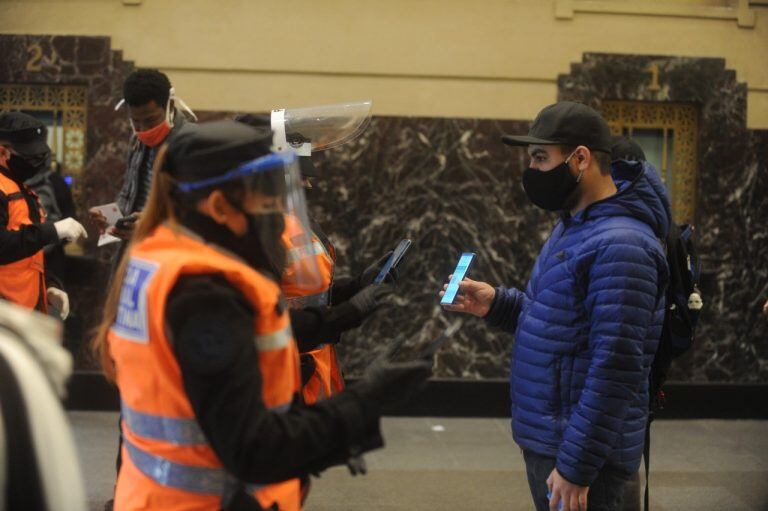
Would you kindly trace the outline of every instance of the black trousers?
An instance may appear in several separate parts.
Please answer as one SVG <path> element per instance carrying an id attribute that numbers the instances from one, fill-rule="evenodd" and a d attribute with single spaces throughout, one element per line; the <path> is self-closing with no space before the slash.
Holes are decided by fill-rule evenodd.
<path id="1" fill-rule="evenodd" d="M 622 509 L 625 486 L 630 478 L 624 473 L 605 466 L 598 474 L 597 478 L 590 487 L 588 494 L 588 511 L 621 511 Z M 527 476 L 536 511 L 549 511 L 549 501 L 547 497 L 548 489 L 546 482 L 556 463 L 555 459 L 524 450 L 523 453 L 525 461 Z"/>

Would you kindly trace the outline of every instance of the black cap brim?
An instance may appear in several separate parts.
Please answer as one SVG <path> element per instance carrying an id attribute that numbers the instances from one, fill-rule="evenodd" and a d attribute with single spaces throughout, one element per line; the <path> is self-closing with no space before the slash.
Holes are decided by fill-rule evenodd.
<path id="1" fill-rule="evenodd" d="M 502 138 L 502 142 L 507 145 L 514 146 L 528 146 L 533 144 L 544 145 L 555 145 L 559 144 L 559 142 L 537 138 L 538 137 L 526 136 L 519 136 L 504 135 Z"/>
<path id="2" fill-rule="evenodd" d="M 12 142 L 12 146 L 15 151 L 25 156 L 37 155 L 50 152 L 50 148 L 44 140 L 34 140 L 36 141 L 22 142 Z"/>
<path id="3" fill-rule="evenodd" d="M 315 178 L 320 176 L 319 172 L 312 161 L 311 157 L 307 156 L 300 156 L 299 159 L 299 164 L 301 176 L 304 178 Z"/>

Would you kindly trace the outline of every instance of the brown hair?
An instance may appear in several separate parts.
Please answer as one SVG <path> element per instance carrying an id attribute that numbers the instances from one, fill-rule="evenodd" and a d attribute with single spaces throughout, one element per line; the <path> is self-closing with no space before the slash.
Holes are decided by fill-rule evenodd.
<path id="1" fill-rule="evenodd" d="M 153 167 L 153 177 L 149 196 L 141 217 L 137 224 L 127 247 L 115 273 L 112 283 L 112 287 L 109 289 L 101 321 L 91 342 L 91 349 L 95 358 L 100 364 L 108 380 L 115 382 L 114 364 L 109 354 L 107 335 L 116 317 L 123 281 L 132 247 L 146 238 L 161 224 L 170 220 L 172 225 L 177 221 L 171 194 L 174 180 L 163 169 L 167 147 L 163 145 L 158 152 Z"/>

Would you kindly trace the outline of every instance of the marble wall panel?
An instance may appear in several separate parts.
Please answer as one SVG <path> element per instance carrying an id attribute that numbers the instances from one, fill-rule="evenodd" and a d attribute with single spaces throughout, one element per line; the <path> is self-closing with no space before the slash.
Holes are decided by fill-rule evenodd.
<path id="1" fill-rule="evenodd" d="M 502 133 L 527 133 L 528 122 L 377 117 L 363 137 L 348 145 L 319 155 L 318 165 L 323 175 L 310 199 L 314 215 L 336 245 L 340 273 L 356 275 L 407 236 L 414 243 L 402 267 L 395 305 L 371 318 L 359 330 L 345 335 L 339 349 L 349 372 L 356 374 L 389 342 L 401 336 L 407 337 L 406 351 L 425 344 L 460 315 L 444 312 L 438 303 L 438 293 L 463 250 L 478 253 L 470 278 L 523 286 L 538 249 L 552 224 L 552 217 L 529 205 L 520 184 L 521 172 L 526 164 L 523 151 L 510 149 L 499 142 Z M 487 330 L 482 321 L 466 318 L 462 328 L 439 353 L 437 375 L 470 378 L 505 377 L 512 337 Z"/>

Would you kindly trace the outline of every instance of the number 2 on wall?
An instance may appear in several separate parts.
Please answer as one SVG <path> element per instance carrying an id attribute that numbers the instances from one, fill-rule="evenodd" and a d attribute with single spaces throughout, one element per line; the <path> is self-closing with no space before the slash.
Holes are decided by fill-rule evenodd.
<path id="1" fill-rule="evenodd" d="M 27 51 L 30 55 L 26 65 L 26 70 L 34 72 L 41 71 L 42 67 L 40 63 L 42 59 L 43 55 L 43 50 L 39 43 L 33 43 L 27 47 Z"/>

